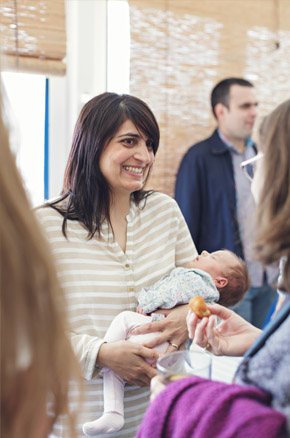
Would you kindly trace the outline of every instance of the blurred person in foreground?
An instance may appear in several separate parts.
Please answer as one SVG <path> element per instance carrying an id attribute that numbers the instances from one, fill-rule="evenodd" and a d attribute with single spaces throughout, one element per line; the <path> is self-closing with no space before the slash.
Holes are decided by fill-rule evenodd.
<path id="1" fill-rule="evenodd" d="M 262 152 L 252 186 L 253 193 L 258 204 L 257 211 L 257 222 L 258 226 L 255 247 L 257 256 L 261 262 L 266 264 L 283 260 L 283 270 L 279 287 L 284 290 L 284 302 L 272 321 L 263 332 L 246 321 L 234 312 L 217 304 L 208 306 L 212 314 L 209 318 L 198 319 L 193 313 L 189 313 L 187 320 L 190 337 L 200 346 L 217 355 L 244 355 L 244 359 L 236 372 L 234 383 L 230 385 L 195 377 L 184 378 L 167 386 L 156 398 L 148 410 L 138 434 L 138 438 L 169 436 L 180 437 L 230 437 L 261 436 L 269 438 L 290 436 L 290 346 L 289 342 L 290 328 L 290 135 L 290 99 L 276 108 L 263 122 L 260 141 Z M 160 381 L 155 378 L 152 384 L 156 394 L 160 389 Z M 217 324 L 216 316 L 221 320 Z"/>
<path id="2" fill-rule="evenodd" d="M 31 206 L 26 196 L 16 165 L 14 157 L 9 148 L 8 130 L 5 124 L 4 106 L 1 100 L 0 109 L 0 203 L 1 218 L 0 223 L 1 291 L 1 436 L 9 438 L 42 438 L 47 437 L 56 418 L 63 414 L 67 414 L 71 437 L 75 437 L 73 413 L 68 412 L 68 397 L 69 381 L 78 382 L 79 372 L 75 358 L 65 335 L 66 325 L 62 307 L 62 296 L 48 246 L 31 211 Z"/>

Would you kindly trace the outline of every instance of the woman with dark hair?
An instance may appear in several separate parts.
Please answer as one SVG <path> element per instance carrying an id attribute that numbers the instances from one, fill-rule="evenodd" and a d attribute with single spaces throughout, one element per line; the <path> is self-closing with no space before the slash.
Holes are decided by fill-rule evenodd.
<path id="1" fill-rule="evenodd" d="M 147 361 L 156 360 L 157 354 L 150 348 L 127 341 L 104 343 L 104 336 L 113 318 L 122 311 L 136 309 L 138 291 L 158 280 L 177 266 L 184 266 L 195 257 L 196 250 L 178 206 L 172 198 L 163 194 L 144 190 L 144 186 L 150 173 L 159 144 L 159 129 L 154 115 L 144 102 L 134 96 L 105 93 L 90 100 L 82 109 L 74 131 L 73 142 L 65 173 L 63 190 L 60 198 L 39 209 L 37 213 L 52 247 L 60 279 L 66 296 L 71 329 L 72 344 L 81 364 L 84 378 L 83 410 L 79 415 L 79 433 L 81 437 L 81 424 L 89 422 L 103 413 L 102 381 L 100 371 L 102 367 L 110 368 L 127 383 L 125 393 L 125 425 L 121 432 L 109 435 L 128 438 L 134 436 L 147 404 L 149 390 L 139 387 L 148 385 L 156 371 Z M 187 337 L 185 319 L 186 305 L 172 310 L 162 323 L 162 336 L 175 346 L 169 345 L 169 352 L 183 343 Z M 68 436 L 61 423 L 55 426 L 54 437 Z M 75 401 L 73 392 L 70 401 Z"/>
<path id="2" fill-rule="evenodd" d="M 290 345 L 289 341 L 290 331 L 290 99 L 276 108 L 263 122 L 261 133 L 261 160 L 253 159 L 258 163 L 252 186 L 253 195 L 257 201 L 257 219 L 258 227 L 255 246 L 257 257 L 265 264 L 283 260 L 282 280 L 280 285 L 284 292 L 284 300 L 283 304 L 263 333 L 231 310 L 217 304 L 208 306 L 212 314 L 209 318 L 198 319 L 192 312 L 187 317 L 190 337 L 199 345 L 217 355 L 245 355 L 235 377 L 235 383 L 231 385 L 195 377 L 187 378 L 171 384 L 158 396 L 149 409 L 138 434 L 138 438 L 151 438 L 172 437 L 176 438 L 225 437 L 252 437 L 281 438 L 290 436 Z M 156 388 L 155 393 L 160 390 L 161 382 L 155 378 L 152 386 Z"/>

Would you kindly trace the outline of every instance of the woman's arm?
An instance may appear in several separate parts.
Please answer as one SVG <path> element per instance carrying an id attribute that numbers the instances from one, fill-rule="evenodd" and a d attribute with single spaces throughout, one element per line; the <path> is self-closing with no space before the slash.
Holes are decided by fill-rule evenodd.
<path id="1" fill-rule="evenodd" d="M 156 374 L 156 370 L 146 362 L 146 358 L 153 363 L 157 361 L 158 355 L 155 351 L 137 344 L 125 341 L 106 343 L 104 339 L 82 334 L 72 334 L 71 339 L 74 351 L 80 362 L 83 376 L 87 380 L 91 380 L 96 373 L 96 365 L 99 369 L 104 366 L 110 368 L 127 382 L 131 384 L 142 386 L 150 384 L 150 379 Z"/>
<path id="2" fill-rule="evenodd" d="M 101 367 L 106 367 L 111 369 L 127 383 L 139 386 L 147 386 L 150 384 L 150 380 L 156 375 L 156 370 L 146 362 L 146 359 L 155 363 L 158 358 L 158 353 L 155 351 L 138 344 L 127 341 L 117 341 L 119 342 L 103 343 L 100 348 L 97 359 L 97 365 Z"/>

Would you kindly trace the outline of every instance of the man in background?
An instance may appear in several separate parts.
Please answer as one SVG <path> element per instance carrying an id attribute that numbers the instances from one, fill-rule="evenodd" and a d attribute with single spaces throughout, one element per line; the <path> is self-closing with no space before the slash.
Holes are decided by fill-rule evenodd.
<path id="1" fill-rule="evenodd" d="M 230 250 L 245 259 L 248 268 L 251 286 L 243 301 L 235 306 L 234 310 L 257 327 L 262 327 L 270 308 L 276 297 L 276 291 L 270 286 L 277 279 L 277 269 L 272 267 L 266 268 L 254 259 L 251 249 L 252 236 L 254 232 L 252 224 L 255 206 L 251 191 L 251 181 L 245 174 L 240 166 L 241 162 L 257 155 L 257 149 L 251 138 L 258 105 L 253 84 L 246 80 L 239 78 L 227 78 L 218 83 L 214 88 L 211 94 L 211 103 L 212 111 L 218 126 L 210 137 L 190 147 L 183 158 L 177 175 L 175 197 L 181 209 L 199 253 L 203 250 L 211 252 L 224 248 Z"/>

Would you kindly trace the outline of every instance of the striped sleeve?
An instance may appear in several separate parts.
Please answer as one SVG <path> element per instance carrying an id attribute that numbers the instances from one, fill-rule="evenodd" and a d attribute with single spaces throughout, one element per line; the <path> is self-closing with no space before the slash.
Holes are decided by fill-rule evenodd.
<path id="1" fill-rule="evenodd" d="M 35 211 L 36 215 L 44 231 L 56 262 L 56 267 L 61 284 L 65 288 L 68 314 L 68 316 L 72 316 L 72 318 L 76 319 L 72 308 L 75 304 L 72 305 L 69 299 L 74 294 L 74 303 L 76 303 L 76 293 L 67 290 L 68 287 L 74 289 L 76 285 L 76 280 L 71 282 L 65 280 L 70 277 L 62 268 L 63 265 L 72 265 L 68 263 L 63 263 L 67 260 L 63 256 L 71 253 L 67 251 L 71 246 L 71 242 L 66 242 L 66 239 L 60 233 L 62 217 L 52 210 L 43 208 Z M 92 335 L 85 333 L 75 333 L 72 328 L 70 335 L 72 347 L 79 361 L 83 376 L 86 380 L 90 380 L 93 376 L 96 370 L 96 361 L 99 349 L 104 342 L 104 338 L 99 338 L 96 334 Z M 73 259 L 73 254 L 70 255 Z"/>

